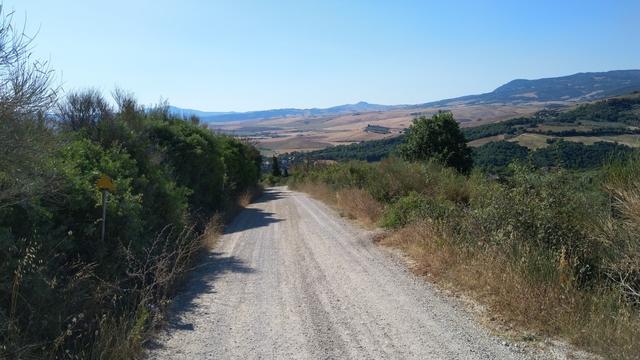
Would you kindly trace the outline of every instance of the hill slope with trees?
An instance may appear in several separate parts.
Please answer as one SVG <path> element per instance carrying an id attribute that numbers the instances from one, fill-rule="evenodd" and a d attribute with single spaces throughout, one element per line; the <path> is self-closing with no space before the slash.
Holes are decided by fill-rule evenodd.
<path id="1" fill-rule="evenodd" d="M 473 127 L 462 128 L 462 132 L 471 145 L 477 144 L 473 151 L 473 156 L 476 163 L 484 169 L 501 170 L 514 159 L 527 160 L 531 158 L 534 166 L 547 167 L 592 168 L 600 165 L 611 157 L 618 158 L 633 151 L 631 146 L 636 142 L 640 145 L 640 94 L 635 93 L 627 96 L 616 97 L 591 103 L 583 104 L 567 111 L 545 110 L 528 117 L 521 117 L 502 122 Z M 355 160 L 378 161 L 395 153 L 398 146 L 405 141 L 405 135 L 394 138 L 342 145 L 305 153 L 284 154 L 284 158 L 293 163 L 298 163 L 305 160 L 331 160 L 342 161 Z M 533 149 L 520 145 L 525 137 L 538 139 L 540 144 Z M 495 144 L 496 140 L 503 144 Z"/>

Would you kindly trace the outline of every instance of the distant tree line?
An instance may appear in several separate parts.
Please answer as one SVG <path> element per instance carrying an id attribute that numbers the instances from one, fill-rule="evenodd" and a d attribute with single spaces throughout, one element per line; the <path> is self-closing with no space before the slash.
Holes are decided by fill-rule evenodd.
<path id="1" fill-rule="evenodd" d="M 318 160 L 334 160 L 338 161 L 359 160 L 371 162 L 378 161 L 386 157 L 396 149 L 396 147 L 404 141 L 404 135 L 387 139 L 367 141 L 345 145 L 339 145 L 319 150 L 307 152 L 294 152 L 280 155 L 294 164 L 300 163 L 307 159 Z"/>
<path id="2" fill-rule="evenodd" d="M 565 137 L 575 137 L 580 136 L 585 137 L 608 136 L 612 136 L 630 134 L 635 135 L 640 134 L 640 129 L 627 128 L 621 127 L 601 127 L 588 130 L 579 130 L 575 129 L 563 130 L 543 130 L 529 129 L 526 131 L 530 133 L 541 134 L 550 136 Z"/>
<path id="3" fill-rule="evenodd" d="M 540 124 L 547 123 L 574 124 L 578 125 L 589 122 L 598 123 L 614 123 L 631 126 L 640 126 L 640 96 L 632 95 L 625 97 L 608 99 L 593 103 L 580 105 L 573 109 L 566 111 L 542 110 L 529 117 L 521 117 L 501 122 L 466 128 L 463 130 L 468 141 L 472 141 L 483 138 L 502 134 L 509 135 L 517 135 L 526 131 L 532 132 L 529 128 L 535 127 Z M 590 136 L 628 134 L 637 134 L 637 130 L 619 126 L 614 128 L 606 127 L 593 129 L 589 131 L 569 130 L 565 132 L 559 131 L 533 131 L 545 134 L 559 136 Z"/>
<path id="4" fill-rule="evenodd" d="M 503 173 L 507 171 L 508 165 L 514 162 L 526 163 L 538 168 L 551 168 L 555 167 L 575 170 L 596 168 L 611 162 L 621 161 L 629 157 L 635 150 L 625 145 L 609 142 L 599 142 L 589 145 L 560 139 L 552 142 L 549 146 L 535 150 L 531 150 L 514 142 L 502 141 L 488 143 L 474 149 L 473 156 L 475 166 L 486 172 L 495 173 Z"/>

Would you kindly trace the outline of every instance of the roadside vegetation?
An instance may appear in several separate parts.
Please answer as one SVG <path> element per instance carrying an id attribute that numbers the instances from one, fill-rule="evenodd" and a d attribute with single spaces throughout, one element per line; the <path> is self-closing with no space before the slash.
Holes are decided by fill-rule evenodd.
<path id="1" fill-rule="evenodd" d="M 271 158 L 268 169 L 262 169 L 263 171 L 261 179 L 261 184 L 271 187 L 276 186 L 281 186 L 286 185 L 289 175 L 288 169 L 288 165 L 281 164 L 281 160 L 278 156 L 274 154 Z"/>
<path id="2" fill-rule="evenodd" d="M 563 338 L 572 343 L 610 358 L 636 359 L 640 354 L 640 344 L 635 336 L 640 332 L 640 164 L 638 154 L 630 153 L 603 166 L 586 170 L 558 167 L 538 168 L 527 162 L 527 153 L 515 151 L 521 161 L 505 162 L 503 175 L 496 177 L 483 166 L 471 170 L 442 160 L 464 157 L 467 151 L 456 127 L 437 127 L 443 115 L 439 114 L 432 119 L 418 118 L 408 133 L 409 140 L 403 149 L 423 149 L 412 153 L 420 156 L 390 157 L 376 163 L 357 161 L 329 164 L 302 163 L 292 170 L 289 185 L 335 205 L 344 215 L 389 230 L 377 240 L 384 245 L 400 248 L 413 260 L 416 272 L 444 285 L 465 292 L 486 305 L 495 318 L 497 327 L 509 328 L 511 336 L 524 340 L 541 339 L 548 336 Z M 451 139 L 436 148 L 420 139 Z M 429 128 L 428 135 L 414 136 L 416 127 Z M 458 149 L 456 155 L 451 157 L 451 149 Z"/>
<path id="3" fill-rule="evenodd" d="M 237 206 L 248 201 L 259 180 L 260 154 L 254 147 L 234 138 L 215 134 L 200 125 L 197 118 L 183 119 L 170 115 L 166 103 L 148 109 L 138 104 L 132 95 L 120 90 L 114 91 L 112 103 L 99 92 L 91 89 L 72 92 L 61 98 L 53 83 L 53 74 L 46 65 L 31 59 L 31 40 L 21 33 L 8 15 L 0 18 L 0 249 L 0 359 L 129 359 L 139 357 L 144 342 L 162 320 L 171 296 L 200 250 L 213 242 L 221 224 Z M 103 174 L 112 178 L 116 189 L 109 195 L 106 211 L 106 237 L 101 239 L 103 193 L 96 188 L 96 182 Z"/>

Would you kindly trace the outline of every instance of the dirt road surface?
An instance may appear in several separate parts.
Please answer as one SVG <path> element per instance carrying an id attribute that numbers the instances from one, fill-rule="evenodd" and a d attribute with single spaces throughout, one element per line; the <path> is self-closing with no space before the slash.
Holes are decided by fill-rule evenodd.
<path id="1" fill-rule="evenodd" d="M 522 350 L 489 333 L 459 304 L 443 295 L 422 279 L 411 274 L 402 262 L 371 242 L 371 233 L 341 218 L 330 208 L 304 194 L 278 187 L 269 189 L 262 197 L 243 211 L 226 230 L 215 249 L 195 272 L 185 291 L 175 301 L 170 324 L 148 353 L 150 359 L 516 359 L 547 356 Z"/>

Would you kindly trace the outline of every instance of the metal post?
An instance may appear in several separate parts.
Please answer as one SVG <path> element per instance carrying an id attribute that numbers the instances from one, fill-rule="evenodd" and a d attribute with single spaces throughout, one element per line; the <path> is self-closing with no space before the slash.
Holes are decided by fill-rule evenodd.
<path id="1" fill-rule="evenodd" d="M 105 188 L 102 192 L 103 196 L 103 204 L 102 221 L 101 238 L 104 243 L 105 238 L 106 222 L 106 212 L 107 208 L 108 192 Z"/>

